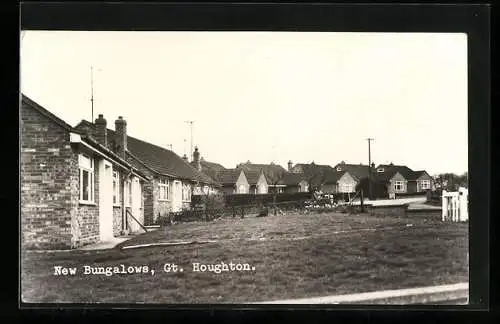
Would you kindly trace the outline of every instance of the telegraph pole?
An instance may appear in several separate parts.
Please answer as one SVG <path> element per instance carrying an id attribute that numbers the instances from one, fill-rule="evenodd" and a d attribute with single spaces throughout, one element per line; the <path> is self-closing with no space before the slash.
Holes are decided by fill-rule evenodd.
<path id="1" fill-rule="evenodd" d="M 371 164 L 371 141 L 375 140 L 372 138 L 368 138 L 366 139 L 368 142 L 368 157 L 369 161 L 368 166 L 368 177 L 369 195 L 369 199 L 372 200 L 372 183 L 371 179 L 372 175 Z"/>
<path id="2" fill-rule="evenodd" d="M 184 121 L 190 125 L 190 151 L 191 161 L 193 161 L 193 129 L 193 125 L 194 121 Z"/>

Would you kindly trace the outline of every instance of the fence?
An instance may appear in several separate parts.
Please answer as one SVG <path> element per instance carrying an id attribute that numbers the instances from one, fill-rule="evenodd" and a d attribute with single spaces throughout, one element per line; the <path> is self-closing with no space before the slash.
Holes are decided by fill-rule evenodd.
<path id="1" fill-rule="evenodd" d="M 298 192 L 296 193 L 280 193 L 275 195 L 273 194 L 227 194 L 220 197 L 220 198 L 226 206 L 258 205 L 263 204 L 269 204 L 274 202 L 274 198 L 278 202 L 286 202 L 306 200 L 312 198 L 312 193 L 306 192 Z M 204 195 L 193 195 L 191 198 L 191 202 L 193 207 L 203 202 Z"/>
<path id="2" fill-rule="evenodd" d="M 459 222 L 468 220 L 468 189 L 464 188 L 459 188 L 458 192 L 448 192 L 445 190 L 442 191 L 442 220 L 444 221 Z"/>
<path id="3" fill-rule="evenodd" d="M 155 225 L 167 226 L 173 222 L 211 221 L 217 218 L 224 217 L 242 217 L 254 214 L 265 216 L 262 214 L 276 214 L 283 211 L 296 210 L 302 210 L 306 208 L 307 204 L 305 200 L 300 201 L 289 201 L 273 203 L 261 204 L 256 203 L 243 205 L 235 205 L 218 208 L 203 208 L 179 211 L 180 212 L 171 212 L 158 218 Z"/>

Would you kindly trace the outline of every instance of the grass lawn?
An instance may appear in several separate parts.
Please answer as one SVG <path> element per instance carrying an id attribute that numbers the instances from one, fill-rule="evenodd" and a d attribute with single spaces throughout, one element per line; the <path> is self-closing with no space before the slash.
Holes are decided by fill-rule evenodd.
<path id="1" fill-rule="evenodd" d="M 329 213 L 304 215 L 292 214 L 278 216 L 220 219 L 210 223 L 182 223 L 135 237 L 113 250 L 101 251 L 39 252 L 22 252 L 22 298 L 24 302 L 195 303 L 236 303 L 299 298 L 455 283 L 468 281 L 468 225 L 420 219 L 399 219 Z M 83 275 L 83 265 L 108 267 L 123 264 L 127 267 L 147 265 L 149 270 L 154 269 L 155 273 L 116 274 L 110 275 Z M 255 271 L 213 272 L 192 272 L 192 262 L 211 264 L 231 261 L 235 263 L 249 263 Z M 171 242 L 194 239 L 218 240 L 216 243 L 152 247 L 122 250 L 121 246 L 157 242 Z M 54 276 L 54 266 L 77 267 L 76 275 Z M 165 263 L 174 263 L 183 268 L 184 272 L 164 273 L 163 268 Z"/>

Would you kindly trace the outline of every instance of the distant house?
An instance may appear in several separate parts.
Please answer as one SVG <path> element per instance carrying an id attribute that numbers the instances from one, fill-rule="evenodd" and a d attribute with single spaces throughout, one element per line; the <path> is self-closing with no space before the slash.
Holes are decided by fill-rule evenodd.
<path id="1" fill-rule="evenodd" d="M 195 147 L 193 154 L 193 161 L 190 163 L 197 171 L 202 173 L 206 178 L 211 180 L 215 183 L 217 183 L 216 178 L 218 172 L 226 169 L 221 165 L 216 163 L 205 161 L 200 155 L 198 147 Z M 206 183 L 198 185 L 193 188 L 193 194 L 199 195 L 202 194 L 213 194 L 217 193 L 217 186 L 211 186 Z M 187 156 L 182 158 L 187 161 Z"/>
<path id="2" fill-rule="evenodd" d="M 279 182 L 284 176 L 287 171 L 281 166 L 273 163 L 269 164 L 255 164 L 248 161 L 245 163 L 241 163 L 237 165 L 237 169 L 247 171 L 260 172 L 264 173 L 267 182 L 268 188 L 268 192 L 276 192 L 281 193 L 285 191 L 286 185 Z"/>
<path id="3" fill-rule="evenodd" d="M 354 175 L 346 168 L 341 169 L 339 168 L 334 168 L 329 165 L 325 165 L 317 164 L 313 162 L 309 164 L 297 164 L 292 167 L 290 160 L 289 165 L 289 170 L 296 174 L 303 174 L 302 178 L 305 179 L 311 188 L 318 189 L 325 193 L 350 193 L 355 192 L 356 186 L 358 183 L 358 177 Z"/>
<path id="4" fill-rule="evenodd" d="M 392 164 L 381 164 L 375 169 L 376 177 L 379 181 L 385 182 L 389 185 L 388 190 L 388 194 L 397 193 L 415 193 L 427 191 L 432 189 L 432 178 L 425 170 L 415 171 L 404 165 L 396 165 Z"/>
<path id="5" fill-rule="evenodd" d="M 250 185 L 243 170 L 239 169 L 226 169 L 218 172 L 216 179 L 221 186 L 221 189 L 224 194 L 248 194 L 250 191 Z"/>
<path id="6" fill-rule="evenodd" d="M 285 185 L 284 193 L 288 193 L 303 192 L 308 192 L 309 190 L 309 185 L 303 174 L 296 173 L 286 172 L 282 179 L 278 183 L 281 184 Z"/>
<path id="7" fill-rule="evenodd" d="M 159 217 L 171 212 L 175 212 L 190 207 L 191 197 L 194 187 L 208 186 L 215 192 L 218 187 L 217 182 L 197 170 L 185 160 L 172 151 L 136 138 L 127 134 L 127 122 L 120 116 L 115 122 L 115 130 L 107 129 L 104 117 L 100 115 L 94 124 L 84 120 L 77 125 L 77 129 L 94 134 L 98 138 L 109 138 L 107 145 L 112 151 L 116 152 L 130 163 L 147 175 L 150 181 L 144 184 L 145 197 L 144 208 L 144 219 L 145 225 L 154 224 Z"/>
<path id="8" fill-rule="evenodd" d="M 249 184 L 249 193 L 256 194 L 264 194 L 268 193 L 268 184 L 265 176 L 263 172 L 261 171 L 257 171 L 243 170 Z"/>
<path id="9" fill-rule="evenodd" d="M 350 175 L 354 177 L 359 181 L 360 181 L 365 178 L 368 178 L 370 168 L 369 170 L 369 166 L 361 163 L 357 164 L 348 164 L 343 161 L 332 167 L 338 172 L 349 172 Z M 372 169 L 373 171 L 373 166 Z"/>
<path id="10" fill-rule="evenodd" d="M 88 244 L 109 240 L 116 236 L 129 232 L 137 232 L 142 229 L 129 214 L 142 223 L 144 216 L 144 188 L 149 180 L 145 174 L 126 160 L 123 156 L 112 151 L 106 145 L 107 137 L 98 137 L 74 128 L 23 94 L 20 109 L 20 133 L 21 155 L 20 161 L 21 195 L 21 222 L 22 244 L 23 248 L 58 249 L 66 249 L 77 248 Z"/>

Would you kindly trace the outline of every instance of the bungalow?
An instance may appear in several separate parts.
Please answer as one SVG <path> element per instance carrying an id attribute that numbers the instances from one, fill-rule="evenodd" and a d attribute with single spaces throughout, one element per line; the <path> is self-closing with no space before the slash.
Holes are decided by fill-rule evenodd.
<path id="1" fill-rule="evenodd" d="M 268 188 L 268 192 L 274 192 L 281 193 L 285 191 L 286 185 L 281 182 L 286 172 L 286 170 L 281 166 L 273 163 L 269 164 L 255 164 L 248 161 L 245 163 L 241 163 L 237 165 L 237 169 L 247 171 L 260 172 L 264 173 L 267 182 Z"/>
<path id="2" fill-rule="evenodd" d="M 239 169 L 226 169 L 218 172 L 216 178 L 218 182 L 222 187 L 221 189 L 224 194 L 248 194 L 250 189 L 250 185 L 245 174 L 243 170 Z"/>
<path id="3" fill-rule="evenodd" d="M 388 192 L 391 197 L 395 193 L 413 193 L 424 192 L 432 189 L 432 178 L 425 170 L 415 171 L 406 166 L 391 164 L 386 165 L 382 164 L 377 167 L 375 171 L 378 179 L 389 184 Z"/>
<path id="4" fill-rule="evenodd" d="M 26 96 L 22 93 L 20 107 L 21 152 L 20 163 L 21 204 L 21 219 L 22 247 L 32 249 L 69 249 L 111 239 L 115 236 L 140 230 L 139 222 L 144 219 L 144 209 L 143 188 L 148 179 L 140 170 L 129 163 L 121 156 L 110 150 L 97 139 L 74 128 Z"/>
<path id="5" fill-rule="evenodd" d="M 268 184 L 265 176 L 263 172 L 264 171 L 257 171 L 243 170 L 249 184 L 249 193 L 256 194 L 264 194 L 268 193 Z"/>
<path id="6" fill-rule="evenodd" d="M 340 172 L 349 172 L 350 175 L 354 177 L 359 181 L 365 178 L 368 178 L 369 172 L 369 166 L 361 163 L 357 164 L 348 164 L 343 161 L 341 161 L 341 162 L 334 166 L 335 171 Z M 374 164 L 372 164 L 372 169 L 373 171 Z"/>
<path id="7" fill-rule="evenodd" d="M 303 174 L 299 173 L 296 173 L 286 172 L 283 177 L 279 182 L 279 184 L 283 184 L 286 186 L 284 190 L 285 193 L 308 192 L 309 190 L 309 185 Z"/>
<path id="8" fill-rule="evenodd" d="M 83 119 L 75 128 L 90 131 L 95 137 L 104 139 L 104 145 L 109 147 L 113 151 L 118 153 L 128 162 L 145 174 L 151 180 L 144 184 L 145 197 L 144 208 L 144 225 L 151 225 L 156 223 L 158 218 L 170 212 L 175 212 L 190 208 L 192 191 L 196 188 L 208 187 L 210 191 L 216 191 L 218 187 L 217 182 L 197 170 L 186 161 L 170 150 L 138 139 L 127 134 L 127 122 L 120 116 L 115 122 L 115 130 L 107 129 L 104 117 L 100 114 L 94 125 Z"/>
<path id="9" fill-rule="evenodd" d="M 226 169 L 222 165 L 215 163 L 206 161 L 201 157 L 199 152 L 198 147 L 195 147 L 193 154 L 193 161 L 191 161 L 191 165 L 197 170 L 203 174 L 209 179 L 216 183 L 215 179 L 218 172 Z M 198 195 L 205 194 L 216 194 L 218 191 L 218 186 L 202 185 L 204 186 L 196 186 L 194 189 L 193 194 Z M 182 158 L 187 161 L 187 155 Z"/>
<path id="10" fill-rule="evenodd" d="M 293 173 L 305 175 L 303 177 L 311 187 L 319 190 L 325 193 L 352 193 L 356 191 L 356 186 L 359 181 L 358 177 L 353 174 L 347 168 L 342 168 L 337 165 L 335 169 L 328 165 L 317 164 L 313 162 L 309 164 L 297 164 L 292 167 L 290 160 L 289 164 L 289 168 Z M 342 161 L 343 166 L 349 166 L 349 169 L 356 170 L 358 174 L 362 176 L 361 168 L 359 167 L 350 168 L 351 165 L 347 165 Z"/>

